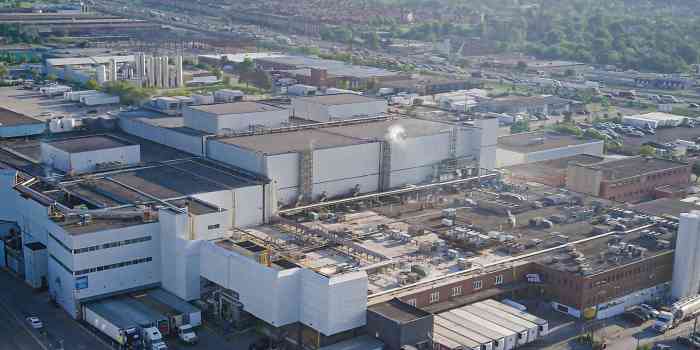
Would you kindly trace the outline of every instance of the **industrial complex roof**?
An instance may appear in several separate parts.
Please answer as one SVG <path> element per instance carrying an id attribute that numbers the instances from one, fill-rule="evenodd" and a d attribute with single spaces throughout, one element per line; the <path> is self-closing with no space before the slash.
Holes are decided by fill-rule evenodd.
<path id="1" fill-rule="evenodd" d="M 326 105 L 341 105 L 357 103 L 362 103 L 375 102 L 379 99 L 364 96 L 356 94 L 346 93 L 341 94 L 323 95 L 304 97 L 300 97 L 299 99 L 319 104 Z"/>
<path id="2" fill-rule="evenodd" d="M 603 175 L 606 180 L 617 180 L 670 169 L 683 167 L 687 167 L 688 164 L 681 162 L 664 159 L 649 157 L 643 157 L 631 157 L 613 160 L 587 165 L 589 167 L 603 170 Z"/>
<path id="3" fill-rule="evenodd" d="M 134 55 L 128 55 L 126 56 L 104 56 L 84 57 L 62 58 L 51 58 L 46 60 L 46 65 L 49 66 L 81 65 L 102 64 L 110 63 L 113 58 L 117 63 L 124 62 L 130 62 L 134 61 Z"/>
<path id="4" fill-rule="evenodd" d="M 344 146 L 363 143 L 363 141 L 352 138 L 334 134 L 327 133 L 321 129 L 307 129 L 295 131 L 239 137 L 223 138 L 218 141 L 238 146 L 250 150 L 262 152 L 269 155 L 293 152 L 298 152 L 312 148 L 317 149 Z"/>
<path id="5" fill-rule="evenodd" d="M 341 76 L 349 76 L 359 78 L 382 77 L 399 75 L 398 73 L 379 68 L 364 66 L 354 65 L 339 61 L 301 56 L 284 56 L 278 57 L 257 58 L 256 61 L 263 61 L 278 64 L 290 66 L 298 68 L 309 68 L 326 69 L 330 75 Z"/>
<path id="6" fill-rule="evenodd" d="M 674 198 L 660 198 L 658 199 L 641 203 L 634 206 L 630 209 L 641 212 L 648 215 L 658 216 L 660 217 L 665 215 L 679 218 L 681 213 L 687 213 L 695 210 L 699 210 L 700 208 L 696 202 L 690 201 L 684 201 Z"/>
<path id="7" fill-rule="evenodd" d="M 572 146 L 590 143 L 602 143 L 602 141 L 593 139 L 585 139 L 579 138 L 573 135 L 562 134 L 551 132 L 537 131 L 533 132 L 522 133 L 499 137 L 498 142 L 498 147 L 512 151 L 522 153 L 528 153 L 567 147 Z"/>
<path id="8" fill-rule="evenodd" d="M 373 305 L 368 307 L 368 310 L 381 315 L 387 318 L 401 323 L 405 323 L 430 316 L 430 313 L 414 307 L 403 302 L 397 299 L 393 299 L 386 302 Z"/>
<path id="9" fill-rule="evenodd" d="M 239 102 L 219 104 L 192 106 L 187 108 L 217 115 L 241 114 L 265 112 L 270 111 L 278 111 L 284 109 L 271 105 L 257 102 L 248 101 L 244 102 Z"/>
<path id="10" fill-rule="evenodd" d="M 69 153 L 76 153 L 102 150 L 137 145 L 128 141 L 119 139 L 109 135 L 90 135 L 92 136 L 87 136 L 47 141 L 46 143 L 56 148 Z"/>
<path id="11" fill-rule="evenodd" d="M 6 126 L 10 126 L 28 124 L 35 124 L 42 123 L 41 121 L 2 107 L 0 107 L 0 127 Z"/>
<path id="12" fill-rule="evenodd" d="M 449 132 L 453 126 L 448 124 L 417 119 L 406 118 L 404 119 L 393 119 L 376 122 L 358 124 L 326 128 L 322 129 L 325 132 L 366 140 L 384 140 L 391 135 L 395 135 L 401 138 L 410 138 L 426 136 Z"/>
<path id="13" fill-rule="evenodd" d="M 125 112 L 120 114 L 120 117 L 126 118 L 130 120 L 134 120 L 142 123 L 154 126 L 173 130 L 187 135 L 196 136 L 203 136 L 208 134 L 202 131 L 191 128 L 185 126 L 183 116 L 172 116 L 160 113 L 148 111 L 136 111 L 134 112 Z"/>

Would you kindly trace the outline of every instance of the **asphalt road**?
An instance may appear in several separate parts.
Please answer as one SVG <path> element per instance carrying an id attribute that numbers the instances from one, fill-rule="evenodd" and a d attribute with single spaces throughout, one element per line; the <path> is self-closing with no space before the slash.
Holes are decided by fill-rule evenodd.
<path id="1" fill-rule="evenodd" d="M 0 350 L 21 349 L 42 350 L 59 349 L 61 341 L 65 350 L 104 350 L 111 349 L 104 342 L 98 339 L 80 324 L 68 316 L 62 309 L 55 307 L 50 303 L 46 292 L 39 293 L 35 292 L 27 285 L 4 270 L 0 270 L 0 313 Z M 39 317 L 45 326 L 43 332 L 29 328 L 24 319 L 30 315 Z"/>

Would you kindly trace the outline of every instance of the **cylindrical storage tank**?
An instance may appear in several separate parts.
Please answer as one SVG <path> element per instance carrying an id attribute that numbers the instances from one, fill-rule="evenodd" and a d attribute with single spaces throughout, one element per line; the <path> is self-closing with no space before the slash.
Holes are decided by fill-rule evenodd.
<path id="1" fill-rule="evenodd" d="M 700 288 L 700 257 L 697 253 L 700 248 L 698 245 L 699 241 L 698 236 L 700 233 L 700 211 L 693 211 L 690 213 L 684 213 L 680 215 L 680 222 L 674 256 L 674 260 L 673 275 L 671 293 L 674 298 L 678 298 L 691 297 L 697 295 Z"/>

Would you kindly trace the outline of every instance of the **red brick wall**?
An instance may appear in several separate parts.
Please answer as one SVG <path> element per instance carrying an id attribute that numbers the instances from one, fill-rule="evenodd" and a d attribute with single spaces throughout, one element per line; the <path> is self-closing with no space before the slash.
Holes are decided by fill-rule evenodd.
<path id="1" fill-rule="evenodd" d="M 638 202 L 643 199 L 653 197 L 655 193 L 655 188 L 665 185 L 676 185 L 690 183 L 691 170 L 689 165 L 679 167 L 658 172 L 620 180 L 608 180 L 601 182 L 600 193 L 600 197 L 621 202 Z"/>
<path id="2" fill-rule="evenodd" d="M 455 297 L 464 296 L 491 288 L 496 287 L 496 279 L 498 275 L 503 276 L 503 280 L 502 284 L 525 281 L 525 275 L 532 272 L 532 263 L 522 265 L 497 271 L 488 272 L 478 276 L 468 276 L 463 279 L 436 288 L 425 290 L 421 290 L 401 296 L 400 299 L 405 302 L 410 303 L 412 299 L 415 299 L 415 306 L 420 308 L 436 303 L 451 300 L 453 287 L 462 286 L 462 294 Z M 432 303 L 430 301 L 430 295 L 436 291 L 439 291 L 439 300 Z M 474 281 L 481 281 L 481 288 L 475 290 L 474 285 Z"/>

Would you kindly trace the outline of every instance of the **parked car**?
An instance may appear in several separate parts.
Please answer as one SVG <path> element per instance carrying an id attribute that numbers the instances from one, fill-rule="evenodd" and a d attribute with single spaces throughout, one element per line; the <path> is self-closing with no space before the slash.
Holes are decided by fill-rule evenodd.
<path id="1" fill-rule="evenodd" d="M 646 312 L 650 319 L 652 318 L 656 318 L 659 314 L 659 311 L 647 304 L 640 304 L 639 307 L 642 311 Z"/>
<path id="2" fill-rule="evenodd" d="M 27 323 L 33 328 L 35 329 L 39 329 L 43 328 L 43 323 L 39 318 L 34 316 L 31 316 L 26 318 Z"/>
<path id="3" fill-rule="evenodd" d="M 700 349 L 700 344 L 695 338 L 686 336 L 680 336 L 675 340 L 680 344 L 686 346 L 692 349 Z"/>
<path id="4" fill-rule="evenodd" d="M 645 313 L 638 309 L 632 309 L 634 310 L 625 311 L 627 312 L 623 313 L 623 318 L 628 321 L 634 324 L 639 325 L 640 325 L 647 321 L 648 319 L 647 315 Z"/>
<path id="5" fill-rule="evenodd" d="M 669 345 L 663 344 L 655 344 L 652 350 L 669 350 L 673 349 L 673 347 Z"/>

